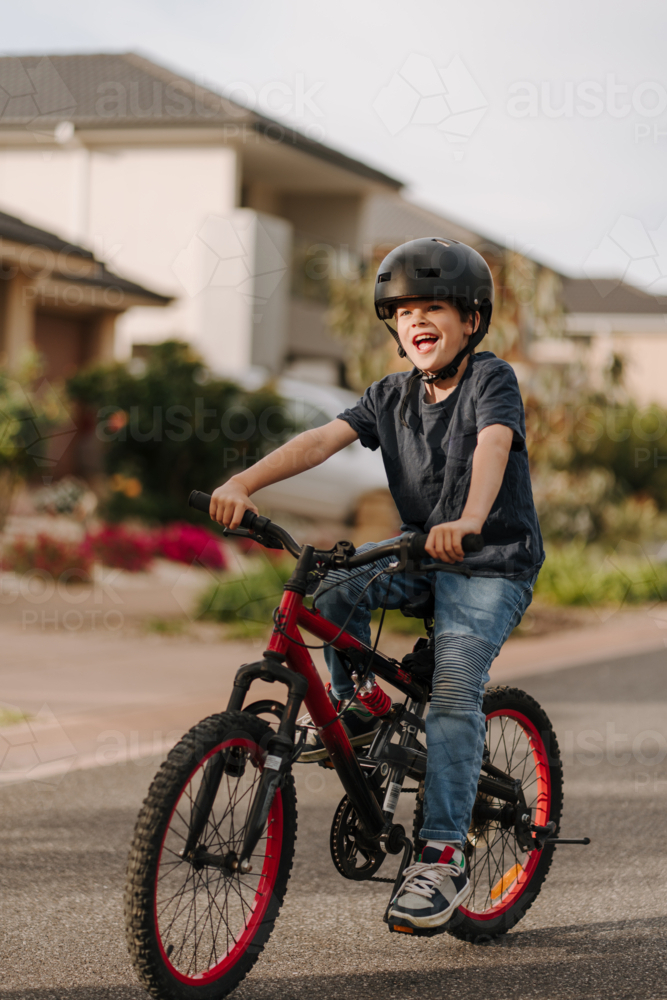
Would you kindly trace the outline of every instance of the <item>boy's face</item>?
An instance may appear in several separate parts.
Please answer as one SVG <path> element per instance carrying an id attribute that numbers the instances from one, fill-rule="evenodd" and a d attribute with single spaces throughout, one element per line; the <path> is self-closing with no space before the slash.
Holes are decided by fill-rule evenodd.
<path id="1" fill-rule="evenodd" d="M 410 360 L 416 366 L 425 371 L 437 371 L 450 363 L 460 350 L 465 347 L 473 330 L 473 320 L 463 322 L 455 306 L 445 300 L 421 299 L 407 299 L 398 305 L 395 315 L 398 335 L 402 346 Z M 479 313 L 474 315 L 476 323 Z"/>

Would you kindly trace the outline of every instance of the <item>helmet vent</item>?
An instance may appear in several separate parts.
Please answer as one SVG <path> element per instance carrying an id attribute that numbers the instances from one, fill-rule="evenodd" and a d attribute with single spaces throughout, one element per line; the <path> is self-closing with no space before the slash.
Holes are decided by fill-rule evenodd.
<path id="1" fill-rule="evenodd" d="M 377 282 L 380 283 L 388 281 L 391 279 L 391 272 L 385 272 L 378 275 Z"/>
<path id="2" fill-rule="evenodd" d="M 441 270 L 438 268 L 419 268 L 415 270 L 415 275 L 417 279 L 426 278 L 437 278 L 441 276 Z"/>

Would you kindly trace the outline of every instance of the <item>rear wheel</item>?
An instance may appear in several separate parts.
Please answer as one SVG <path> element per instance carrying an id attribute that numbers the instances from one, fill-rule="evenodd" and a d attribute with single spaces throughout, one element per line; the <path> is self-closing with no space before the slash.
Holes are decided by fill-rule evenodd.
<path id="1" fill-rule="evenodd" d="M 254 964 L 272 930 L 285 893 L 292 864 L 296 831 L 296 799 L 292 775 L 287 775 L 272 804 L 266 828 L 250 860 L 252 870 L 243 874 L 235 863 L 241 852 L 246 823 L 263 767 L 266 742 L 271 732 L 267 723 L 251 714 L 231 712 L 213 716 L 194 727 L 170 753 L 152 784 L 137 821 L 129 859 L 125 903 L 127 940 L 132 960 L 144 988 L 162 1000 L 217 1000 L 235 988 Z M 195 842 L 184 851 L 203 792 L 211 787 L 212 808 Z"/>
<path id="2" fill-rule="evenodd" d="M 508 931 L 525 915 L 541 889 L 552 862 L 555 845 L 547 844 L 540 850 L 524 850 L 518 843 L 508 807 L 503 811 L 504 803 L 478 791 L 465 850 L 473 889 L 465 904 L 457 910 L 447 927 L 448 933 L 471 942 L 483 943 Z M 557 740 L 549 719 L 535 699 L 517 688 L 500 687 L 487 690 L 483 704 L 487 730 L 486 745 L 491 763 L 513 778 L 521 779 L 527 807 L 533 823 L 543 827 L 552 820 L 559 829 L 563 797 L 562 768 Z M 415 842 L 419 850 L 418 832 L 422 824 L 422 808 L 419 800 L 415 816 Z"/>

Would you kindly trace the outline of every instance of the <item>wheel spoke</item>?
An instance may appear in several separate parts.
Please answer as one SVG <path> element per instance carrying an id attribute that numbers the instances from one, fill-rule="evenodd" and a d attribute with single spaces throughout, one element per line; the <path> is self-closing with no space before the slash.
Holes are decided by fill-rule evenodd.
<path id="1" fill-rule="evenodd" d="M 472 916 L 498 910 L 502 912 L 523 892 L 530 879 L 530 859 L 534 851 L 525 851 L 518 843 L 513 823 L 507 828 L 503 827 L 504 818 L 483 819 L 491 810 L 503 810 L 506 803 L 479 793 L 468 838 L 469 846 L 466 851 L 472 891 L 463 908 Z M 532 816 L 549 794 L 550 773 L 547 768 L 541 742 L 534 734 L 534 727 L 518 715 L 505 714 L 502 709 L 497 709 L 495 714 L 487 718 L 486 731 L 487 760 L 510 777 L 520 780 L 527 807 Z"/>
<path id="2" fill-rule="evenodd" d="M 259 785 L 261 769 L 256 763 L 261 752 L 258 747 L 250 751 L 246 745 L 234 760 L 243 773 L 239 775 L 223 773 L 202 834 L 191 858 L 183 858 L 179 852 L 187 837 L 195 811 L 195 802 L 203 783 L 212 780 L 206 767 L 215 755 L 208 755 L 186 782 L 173 809 L 162 847 L 156 879 L 155 917 L 164 948 L 169 950 L 169 961 L 183 975 L 198 981 L 239 947 L 258 909 L 264 907 L 273 882 L 266 882 L 267 863 L 276 869 L 275 833 L 271 834 L 272 815 L 253 852 L 252 861 L 255 871 L 246 873 L 226 871 L 205 863 L 198 867 L 196 848 L 223 858 L 232 852 L 240 853 L 252 804 Z"/>

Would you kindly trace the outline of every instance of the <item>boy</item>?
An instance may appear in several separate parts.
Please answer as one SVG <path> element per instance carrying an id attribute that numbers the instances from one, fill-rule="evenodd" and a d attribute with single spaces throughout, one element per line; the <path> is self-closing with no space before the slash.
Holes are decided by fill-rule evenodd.
<path id="1" fill-rule="evenodd" d="M 433 588 L 435 600 L 435 668 L 431 703 L 426 722 L 428 753 L 422 837 L 427 843 L 418 862 L 406 869 L 404 883 L 391 905 L 389 916 L 415 928 L 434 928 L 446 923 L 471 892 L 464 853 L 486 736 L 482 700 L 492 661 L 530 603 L 544 553 L 530 485 L 522 401 L 512 367 L 489 352 L 471 353 L 488 330 L 494 299 L 493 279 L 486 263 L 476 251 L 453 240 L 426 238 L 407 242 L 390 253 L 380 265 L 375 286 L 375 307 L 379 319 L 395 318 L 398 353 L 414 362 L 412 371 L 389 375 L 371 386 L 356 405 L 325 426 L 304 433 L 214 491 L 210 516 L 229 527 L 237 527 L 245 510 L 257 511 L 249 496 L 258 489 L 315 466 L 356 439 L 371 449 L 381 448 L 389 486 L 406 530 L 428 532 L 427 552 L 434 558 L 453 565 L 464 560 L 461 539 L 468 533 L 483 533 L 485 549 L 464 559 L 476 576 L 434 572 L 431 577 L 391 576 L 387 607 L 398 607 L 419 589 Z M 384 565 L 380 561 L 361 576 L 340 572 L 327 576 L 327 587 L 336 579 L 340 585 L 322 595 L 317 604 L 325 616 L 341 625 L 367 582 Z M 381 576 L 368 588 L 348 627 L 366 642 L 370 636 L 370 611 L 385 602 L 387 578 Z M 332 676 L 331 695 L 335 704 L 354 695 L 354 686 L 331 647 L 324 652 Z M 376 715 L 382 692 L 376 688 L 366 706 Z M 365 726 L 348 708 L 349 726 Z"/>

